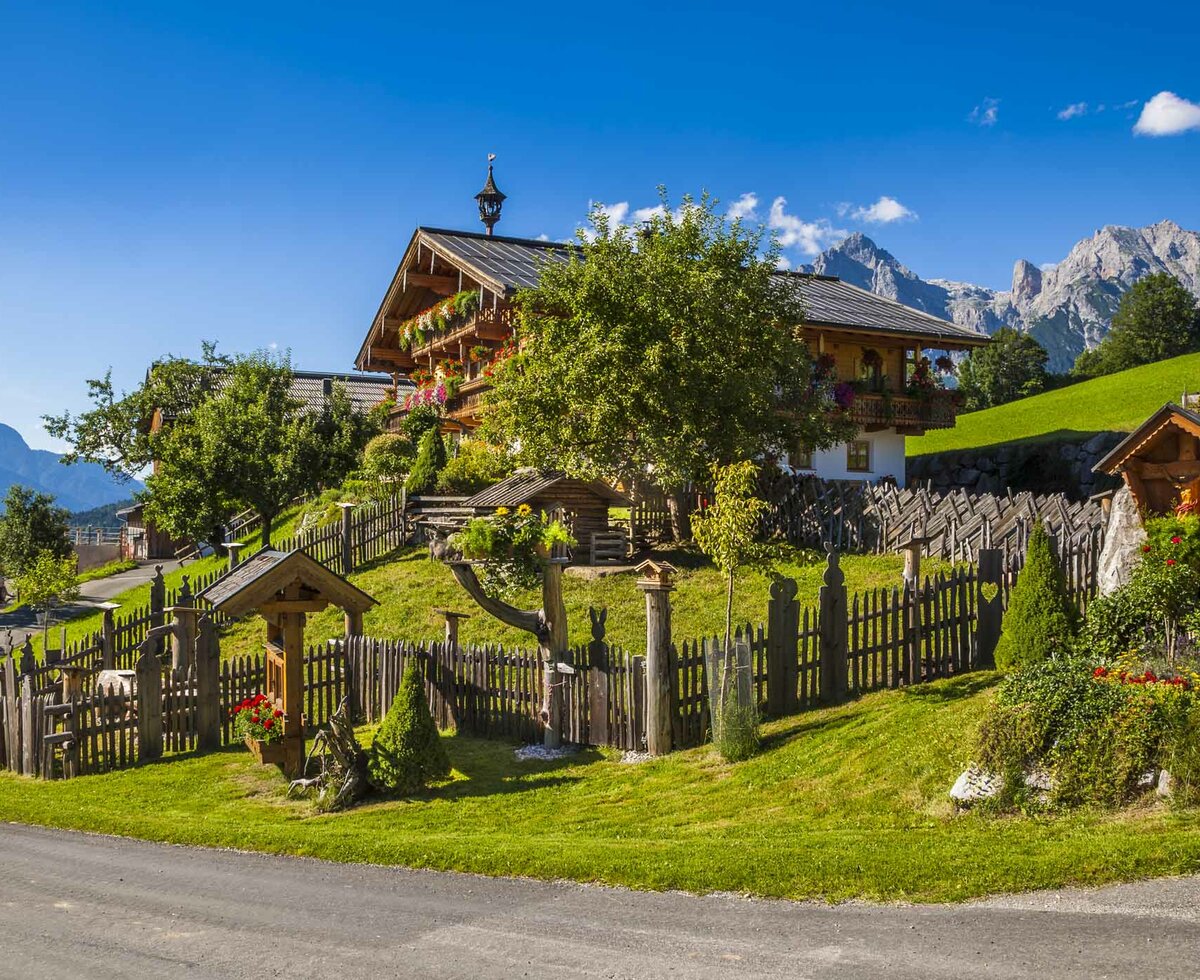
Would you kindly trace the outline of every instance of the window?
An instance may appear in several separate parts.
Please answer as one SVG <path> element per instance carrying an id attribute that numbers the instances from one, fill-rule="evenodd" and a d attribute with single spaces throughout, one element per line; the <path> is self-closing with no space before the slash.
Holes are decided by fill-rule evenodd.
<path id="1" fill-rule="evenodd" d="M 795 442 L 789 449 L 787 455 L 789 466 L 795 470 L 808 470 L 813 468 L 812 455 L 812 451 L 799 442 Z"/>
<path id="2" fill-rule="evenodd" d="M 919 350 L 912 348 L 907 348 L 904 350 L 903 375 L 903 379 L 906 386 L 910 383 L 919 361 Z"/>
<path id="3" fill-rule="evenodd" d="M 847 470 L 851 472 L 870 472 L 871 466 L 871 444 L 869 440 L 855 440 L 847 444 Z"/>

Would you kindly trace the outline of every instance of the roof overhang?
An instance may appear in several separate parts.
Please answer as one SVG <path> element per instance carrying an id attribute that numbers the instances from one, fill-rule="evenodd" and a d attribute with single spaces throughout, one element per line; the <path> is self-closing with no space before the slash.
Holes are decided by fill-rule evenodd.
<path id="1" fill-rule="evenodd" d="M 244 615 L 271 601 L 291 585 L 298 584 L 326 603 L 335 605 L 349 612 L 362 613 L 377 604 L 376 600 L 341 576 L 326 568 L 302 550 L 283 552 L 263 548 L 200 592 L 197 597 L 208 602 L 212 609 L 236 618 Z"/>
<path id="2" fill-rule="evenodd" d="M 1118 444 L 1093 467 L 1093 472 L 1115 475 L 1120 472 L 1126 462 L 1169 428 L 1174 427 L 1200 439 L 1200 415 L 1173 403 L 1166 403 L 1143 423 Z"/>

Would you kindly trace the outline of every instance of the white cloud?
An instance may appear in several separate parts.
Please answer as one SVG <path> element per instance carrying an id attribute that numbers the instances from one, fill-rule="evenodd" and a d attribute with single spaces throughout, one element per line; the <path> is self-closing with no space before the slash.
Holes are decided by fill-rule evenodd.
<path id="1" fill-rule="evenodd" d="M 619 202 L 609 205 L 593 201 L 589 203 L 589 212 L 598 207 L 601 212 L 607 216 L 607 222 L 610 233 L 619 225 L 623 224 L 629 212 L 629 202 Z M 580 231 L 584 238 L 590 242 L 596 239 L 596 231 L 590 227 L 581 227 Z"/>
<path id="2" fill-rule="evenodd" d="M 727 210 L 726 216 L 731 221 L 747 219 L 753 220 L 757 219 L 756 209 L 759 203 L 757 195 L 753 192 L 743 193 L 740 198 L 731 204 Z"/>
<path id="3" fill-rule="evenodd" d="M 547 233 L 542 233 L 537 236 L 537 240 L 540 241 L 546 242 L 550 241 L 550 237 Z"/>
<path id="4" fill-rule="evenodd" d="M 789 270 L 792 266 L 791 261 L 785 256 L 780 255 L 776 261 L 776 268 L 782 271 Z"/>
<path id="5" fill-rule="evenodd" d="M 885 224 L 905 220 L 917 220 L 917 214 L 894 198 L 884 195 L 879 198 L 874 204 L 866 207 L 857 207 L 850 211 L 850 215 L 853 219 L 870 223 L 878 223 Z M 839 206 L 839 216 L 845 213 Z"/>
<path id="6" fill-rule="evenodd" d="M 1135 99 L 1116 105 L 1115 108 L 1119 110 L 1123 110 L 1133 108 L 1139 104 L 1139 100 Z"/>
<path id="7" fill-rule="evenodd" d="M 1188 101 L 1169 91 L 1161 91 L 1145 104 L 1133 129 L 1136 134 L 1156 136 L 1172 135 L 1191 130 L 1200 129 L 1200 105 Z"/>
<path id="8" fill-rule="evenodd" d="M 666 210 L 661 204 L 650 207 L 647 207 L 638 209 L 633 212 L 634 221 L 640 224 L 648 221 L 655 217 L 661 217 L 667 214 Z"/>
<path id="9" fill-rule="evenodd" d="M 1064 121 L 1087 114 L 1088 106 L 1087 102 L 1078 102 L 1067 106 L 1057 113 L 1057 118 Z M 1103 111 L 1103 106 L 1101 106 L 1098 111 Z"/>
<path id="10" fill-rule="evenodd" d="M 832 226 L 828 219 L 821 218 L 811 222 L 805 221 L 796 216 L 785 213 L 786 198 L 779 196 L 773 200 L 769 213 L 768 226 L 777 231 L 780 244 L 786 248 L 796 247 L 807 254 L 817 254 L 830 244 L 846 236 L 847 232 Z"/>
<path id="11" fill-rule="evenodd" d="M 998 108 L 1000 103 L 999 99 L 987 97 L 979 105 L 975 106 L 967 117 L 968 121 L 983 127 L 990 127 L 995 125 L 998 120 Z"/>

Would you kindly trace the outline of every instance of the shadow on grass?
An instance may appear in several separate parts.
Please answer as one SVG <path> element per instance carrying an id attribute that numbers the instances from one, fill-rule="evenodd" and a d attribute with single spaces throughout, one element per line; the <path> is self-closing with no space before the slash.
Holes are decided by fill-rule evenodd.
<path id="1" fill-rule="evenodd" d="M 946 680 L 933 681 L 900 689 L 903 696 L 933 703 L 948 703 L 971 697 L 998 684 L 1002 676 L 993 671 L 984 671 L 980 670 L 968 673 Z"/>

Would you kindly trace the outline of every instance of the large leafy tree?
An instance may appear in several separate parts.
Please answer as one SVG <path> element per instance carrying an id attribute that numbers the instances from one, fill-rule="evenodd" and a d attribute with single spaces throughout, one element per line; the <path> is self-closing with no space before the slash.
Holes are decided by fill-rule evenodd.
<path id="1" fill-rule="evenodd" d="M 93 409 L 78 416 L 47 417 L 47 430 L 72 444 L 66 459 L 99 462 L 116 475 L 130 478 L 153 466 L 144 497 L 147 516 L 171 536 L 221 543 L 224 524 L 233 513 L 250 507 L 264 517 L 264 542 L 269 542 L 272 522 L 293 497 L 340 483 L 359 463 L 363 446 L 379 429 L 379 418 L 356 411 L 342 386 L 336 385 L 320 411 L 313 412 L 290 394 L 292 376 L 289 358 L 261 352 L 242 356 L 218 355 L 214 346 L 206 343 L 199 361 L 171 357 L 154 365 L 141 385 L 131 392 L 116 394 L 109 376 L 89 383 Z"/>
<path id="2" fill-rule="evenodd" d="M 40 554 L 48 554 L 51 558 L 60 559 L 70 556 L 72 551 L 68 535 L 68 511 L 56 505 L 53 497 L 21 485 L 14 484 L 8 489 L 0 516 L 0 575 L 20 576 L 28 569 Z"/>
<path id="3" fill-rule="evenodd" d="M 1048 354 L 1038 341 L 1030 335 L 1005 326 L 995 332 L 989 345 L 974 350 L 961 362 L 958 369 L 959 389 L 963 396 L 966 410 L 973 411 L 1007 403 L 1043 391 L 1048 379 L 1046 368 Z"/>
<path id="4" fill-rule="evenodd" d="M 1108 333 L 1097 348 L 1080 354 L 1073 371 L 1077 376 L 1092 377 L 1111 373 L 1200 350 L 1200 313 L 1196 298 L 1176 279 L 1168 273 L 1157 273 L 1142 278 L 1123 296 Z"/>
<path id="5" fill-rule="evenodd" d="M 667 490 L 707 478 L 709 466 L 782 453 L 794 443 L 822 449 L 848 437 L 855 427 L 832 412 L 828 387 L 814 383 L 813 363 L 798 330 L 805 313 L 793 280 L 777 273 L 779 246 L 760 230 L 724 222 L 711 198 L 688 199 L 673 213 L 664 193 L 662 209 L 638 230 L 611 224 L 601 208 L 594 209 L 570 261 L 543 267 L 537 287 L 517 295 L 517 352 L 498 370 L 485 423 L 488 435 L 498 444 L 516 445 L 524 462 L 559 468 L 576 475 L 640 479 L 648 474 Z"/>

